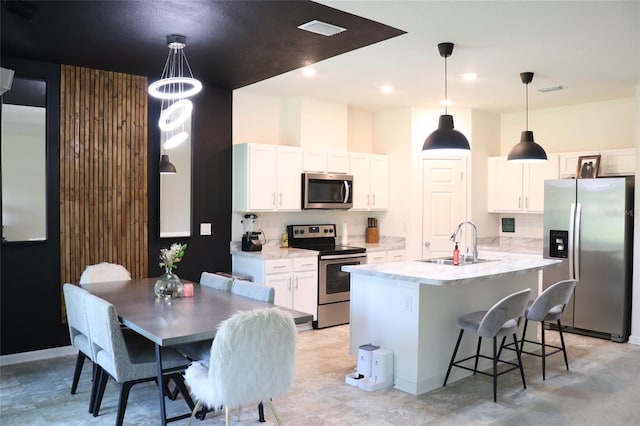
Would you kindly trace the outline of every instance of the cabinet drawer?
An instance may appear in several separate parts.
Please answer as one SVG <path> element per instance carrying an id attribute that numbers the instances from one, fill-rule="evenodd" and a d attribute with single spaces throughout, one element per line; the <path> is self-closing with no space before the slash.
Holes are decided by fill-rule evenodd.
<path id="1" fill-rule="evenodd" d="M 317 258 L 293 258 L 293 271 L 300 271 L 317 270 L 318 261 Z"/>
<path id="2" fill-rule="evenodd" d="M 282 273 L 291 272 L 291 261 L 288 259 L 280 259 L 274 260 L 265 261 L 265 274 Z"/>
<path id="3" fill-rule="evenodd" d="M 406 255 L 405 250 L 394 250 L 390 251 L 387 251 L 387 260 L 388 262 L 399 261 L 405 260 Z"/>

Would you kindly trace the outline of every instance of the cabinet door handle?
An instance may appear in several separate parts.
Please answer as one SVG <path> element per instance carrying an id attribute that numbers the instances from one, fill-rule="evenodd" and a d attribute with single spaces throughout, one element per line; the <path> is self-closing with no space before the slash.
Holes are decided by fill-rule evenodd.
<path id="1" fill-rule="evenodd" d="M 522 208 L 522 197 L 518 197 L 518 208 Z"/>
<path id="2" fill-rule="evenodd" d="M 375 198 L 375 194 L 372 195 L 372 200 L 373 200 L 372 204 L 374 207 L 376 203 Z"/>
<path id="3" fill-rule="evenodd" d="M 282 192 L 280 192 L 279 195 L 279 201 L 278 205 L 281 206 L 282 206 Z"/>
<path id="4" fill-rule="evenodd" d="M 292 289 L 291 277 L 290 279 L 289 277 L 288 282 L 288 290 L 291 291 Z"/>
<path id="5" fill-rule="evenodd" d="M 288 267 L 285 265 L 277 265 L 272 267 L 275 269 L 282 269 Z"/>
<path id="6" fill-rule="evenodd" d="M 275 198 L 276 195 L 274 191 L 272 194 L 272 205 L 274 206 L 276 205 Z"/>
<path id="7" fill-rule="evenodd" d="M 525 197 L 525 208 L 528 208 L 529 206 L 529 198 L 527 197 Z"/>
<path id="8" fill-rule="evenodd" d="M 295 277 L 295 289 L 297 292 L 298 288 L 298 282 L 299 278 L 297 277 Z"/>

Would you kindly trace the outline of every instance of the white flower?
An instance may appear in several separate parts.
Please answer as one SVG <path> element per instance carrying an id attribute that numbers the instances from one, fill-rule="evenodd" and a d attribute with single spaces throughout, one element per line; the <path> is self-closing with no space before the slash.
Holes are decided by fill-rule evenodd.
<path id="1" fill-rule="evenodd" d="M 160 260 L 159 266 L 166 268 L 170 273 L 172 269 L 177 268 L 176 264 L 181 261 L 187 247 L 187 244 L 173 243 L 169 249 L 165 248 L 161 249 Z"/>

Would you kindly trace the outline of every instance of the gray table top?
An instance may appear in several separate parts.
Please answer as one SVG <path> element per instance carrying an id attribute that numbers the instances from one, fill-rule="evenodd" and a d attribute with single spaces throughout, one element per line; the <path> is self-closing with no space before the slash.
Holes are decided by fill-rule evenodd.
<path id="1" fill-rule="evenodd" d="M 123 324 L 157 344 L 163 346 L 168 346 L 211 339 L 215 336 L 219 324 L 239 311 L 243 311 L 276 307 L 290 313 L 297 324 L 312 321 L 313 316 L 306 313 L 203 286 L 194 282 L 194 297 L 180 298 L 165 301 L 156 297 L 153 290 L 157 278 L 146 279 L 87 284 L 82 284 L 83 288 L 113 304 Z"/>

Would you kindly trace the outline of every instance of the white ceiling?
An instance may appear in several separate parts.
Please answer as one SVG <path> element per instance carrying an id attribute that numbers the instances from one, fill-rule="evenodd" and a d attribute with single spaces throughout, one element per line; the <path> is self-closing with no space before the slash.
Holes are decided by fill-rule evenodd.
<path id="1" fill-rule="evenodd" d="M 306 96 L 345 103 L 360 109 L 371 111 L 409 106 L 439 108 L 444 95 L 444 59 L 438 54 L 437 43 L 454 42 L 455 46 L 452 56 L 448 58 L 448 97 L 453 103 L 452 108 L 469 108 L 498 113 L 524 111 L 526 86 L 521 82 L 519 74 L 525 71 L 535 72 L 533 81 L 529 86 L 529 106 L 530 110 L 635 96 L 636 85 L 640 85 L 640 0 L 616 1 L 527 1 L 515 0 L 493 1 L 437 1 L 425 0 L 403 1 L 375 1 L 365 0 L 343 1 L 319 0 L 323 4 L 404 30 L 407 34 L 317 63 L 318 74 L 312 79 L 303 77 L 299 71 L 293 71 L 241 89 L 261 94 L 280 96 Z M 389 95 L 380 94 L 377 87 L 383 84 L 396 86 L 396 92 Z M 464 81 L 459 75 L 469 71 L 477 72 L 479 78 L 472 82 Z M 536 89 L 556 85 L 566 86 L 566 90 L 542 93 Z"/>

